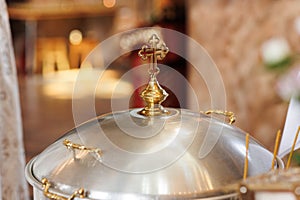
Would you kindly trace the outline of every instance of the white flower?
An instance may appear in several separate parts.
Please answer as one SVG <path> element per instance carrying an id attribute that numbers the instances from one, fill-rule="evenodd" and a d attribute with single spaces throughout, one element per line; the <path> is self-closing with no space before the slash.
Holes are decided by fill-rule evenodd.
<path id="1" fill-rule="evenodd" d="M 289 57 L 290 53 L 290 47 L 286 39 L 281 37 L 274 37 L 268 40 L 263 43 L 261 48 L 262 54 L 262 58 L 264 63 L 269 64 L 275 64 L 280 62 Z"/>

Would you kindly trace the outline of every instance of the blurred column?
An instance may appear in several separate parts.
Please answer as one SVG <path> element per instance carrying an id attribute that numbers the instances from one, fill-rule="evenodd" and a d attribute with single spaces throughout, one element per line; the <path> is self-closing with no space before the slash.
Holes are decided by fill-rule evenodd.
<path id="1" fill-rule="evenodd" d="M 1 169 L 0 178 L 0 196 L 2 200 L 29 200 L 28 194 L 27 185 L 24 176 L 25 158 L 22 133 L 22 124 L 21 120 L 19 96 L 15 62 L 12 46 L 10 27 L 9 24 L 6 4 L 4 0 L 0 0 L 0 41 L 1 39 L 0 48 L 0 171 Z"/>
<path id="2" fill-rule="evenodd" d="M 37 36 L 37 24 L 36 20 L 26 20 L 25 23 L 25 72 L 30 74 L 36 71 L 38 71 L 41 69 L 37 69 L 37 67 L 35 61 L 35 47 L 36 43 L 35 43 Z"/>

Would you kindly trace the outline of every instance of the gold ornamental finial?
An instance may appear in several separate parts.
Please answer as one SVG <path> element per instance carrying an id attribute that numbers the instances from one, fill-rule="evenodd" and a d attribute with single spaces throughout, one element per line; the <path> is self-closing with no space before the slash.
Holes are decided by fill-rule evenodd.
<path id="1" fill-rule="evenodd" d="M 138 113 L 147 116 L 152 116 L 165 115 L 169 113 L 165 108 L 160 104 L 167 98 L 168 94 L 159 84 L 156 78 L 156 76 L 160 71 L 157 65 L 157 60 L 161 60 L 165 57 L 169 50 L 163 42 L 160 45 L 160 38 L 155 34 L 153 34 L 150 39 L 147 45 L 144 45 L 138 54 L 144 61 L 150 58 L 149 68 L 149 72 L 150 78 L 148 85 L 142 92 L 140 95 L 146 103 L 146 106 Z"/>

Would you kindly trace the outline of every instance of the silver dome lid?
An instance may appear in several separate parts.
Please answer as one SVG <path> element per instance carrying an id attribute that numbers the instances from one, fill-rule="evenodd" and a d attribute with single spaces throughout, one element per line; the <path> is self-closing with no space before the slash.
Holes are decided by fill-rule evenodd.
<path id="1" fill-rule="evenodd" d="M 161 197 L 177 198 L 218 196 L 233 193 L 236 184 L 242 179 L 245 154 L 246 150 L 244 141 L 245 133 L 239 129 L 203 114 L 196 113 L 186 110 L 170 110 L 176 114 L 167 118 L 160 116 L 149 118 L 136 117 L 131 113 L 136 113 L 141 109 L 134 110 L 105 115 L 85 123 L 69 132 L 50 146 L 28 164 L 27 173 L 30 182 L 36 187 L 41 188 L 43 178 L 47 178 L 51 183 L 54 189 L 63 194 L 71 194 L 77 189 L 82 187 L 87 192 L 86 196 L 90 199 L 127 199 L 128 195 L 150 199 Z M 272 153 L 265 149 L 252 138 L 249 139 L 249 162 L 248 175 L 252 176 L 267 172 L 271 169 Z M 146 126 L 149 131 L 133 132 L 128 132 L 132 127 L 122 130 L 115 119 L 126 122 L 129 114 L 138 126 Z M 200 148 L 204 142 L 210 142 L 217 141 L 213 149 L 204 156 Z M 99 125 L 103 131 L 99 132 Z M 83 131 L 79 136 L 78 131 Z"/>

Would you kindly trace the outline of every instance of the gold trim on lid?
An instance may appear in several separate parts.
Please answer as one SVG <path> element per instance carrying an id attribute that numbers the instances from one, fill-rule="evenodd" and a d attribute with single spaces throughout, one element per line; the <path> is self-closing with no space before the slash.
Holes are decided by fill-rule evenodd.
<path id="1" fill-rule="evenodd" d="M 160 86 L 156 78 L 156 76 L 160 71 L 157 65 L 157 60 L 162 60 L 166 55 L 169 51 L 168 47 L 166 47 L 165 43 L 161 42 L 159 38 L 156 34 L 153 34 L 150 39 L 147 45 L 144 45 L 138 54 L 144 61 L 150 58 L 149 69 L 150 80 L 147 87 L 144 89 L 140 95 L 143 99 L 147 105 L 138 113 L 145 116 L 156 116 L 170 114 L 161 104 L 167 97 L 168 93 Z"/>

